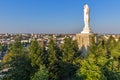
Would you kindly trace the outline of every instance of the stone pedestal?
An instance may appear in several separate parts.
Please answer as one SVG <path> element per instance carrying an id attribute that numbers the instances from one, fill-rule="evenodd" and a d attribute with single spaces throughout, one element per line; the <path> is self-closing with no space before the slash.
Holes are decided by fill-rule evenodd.
<path id="1" fill-rule="evenodd" d="M 92 33 L 78 33 L 77 35 L 76 33 L 76 38 L 78 45 L 79 48 L 82 52 L 84 54 L 88 53 L 88 49 L 87 49 L 90 44 L 90 37 L 94 34 Z"/>

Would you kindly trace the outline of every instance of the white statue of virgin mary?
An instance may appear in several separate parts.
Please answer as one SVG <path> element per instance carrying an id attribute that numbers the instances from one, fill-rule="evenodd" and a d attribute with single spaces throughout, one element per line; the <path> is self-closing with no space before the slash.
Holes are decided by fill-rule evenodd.
<path id="1" fill-rule="evenodd" d="M 86 3 L 84 6 L 84 27 L 82 32 L 80 33 L 91 33 L 90 26 L 90 10 L 88 5 Z"/>
<path id="2" fill-rule="evenodd" d="M 88 26 L 89 27 L 90 20 L 90 16 L 89 13 L 90 15 L 90 10 L 87 4 L 85 4 L 84 7 L 84 23 L 86 28 Z"/>

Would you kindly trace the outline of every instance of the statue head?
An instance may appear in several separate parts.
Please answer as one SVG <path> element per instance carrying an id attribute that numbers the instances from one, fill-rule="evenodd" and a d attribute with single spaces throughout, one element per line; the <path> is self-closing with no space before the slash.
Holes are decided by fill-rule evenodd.
<path id="1" fill-rule="evenodd" d="M 89 6 L 86 4 L 84 4 L 84 9 L 89 9 Z"/>

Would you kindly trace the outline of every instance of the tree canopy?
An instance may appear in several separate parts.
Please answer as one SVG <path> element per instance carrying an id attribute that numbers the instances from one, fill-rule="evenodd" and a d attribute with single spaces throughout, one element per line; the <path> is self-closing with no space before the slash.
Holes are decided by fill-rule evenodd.
<path id="1" fill-rule="evenodd" d="M 89 46 L 88 47 L 88 52 L 90 52 L 86 55 L 81 55 L 81 52 L 80 52 L 76 41 L 69 37 L 67 37 L 64 39 L 64 43 L 60 46 L 59 46 L 54 38 L 50 38 L 49 41 L 48 45 L 43 45 L 45 46 L 40 45 L 38 41 L 37 40 L 33 40 L 28 48 L 22 44 L 18 37 L 15 41 L 9 49 L 7 54 L 4 57 L 2 63 L 1 61 L 0 69 L 3 70 L 7 68 L 8 70 L 0 74 L 2 74 L 3 75 L 2 80 L 119 80 L 120 78 L 120 38 L 117 42 L 111 35 L 109 38 L 110 39 L 104 39 L 103 36 L 97 36 L 97 42 L 95 38 L 96 35 L 93 36 L 91 36 L 91 41 Z M 2 49 L 0 45 L 0 50 Z"/>

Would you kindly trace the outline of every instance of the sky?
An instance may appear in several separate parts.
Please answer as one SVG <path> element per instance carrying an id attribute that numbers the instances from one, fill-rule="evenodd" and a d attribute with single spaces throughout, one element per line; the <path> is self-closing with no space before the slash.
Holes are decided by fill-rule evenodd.
<path id="1" fill-rule="evenodd" d="M 81 32 L 84 26 L 83 9 L 84 4 L 88 4 L 88 5 L 90 8 L 90 25 L 93 32 L 98 33 L 106 33 L 110 34 L 112 33 L 116 34 L 120 34 L 120 0 L 0 0 L 0 33 L 68 33 L 66 34 L 72 33 L 76 33 Z"/>

